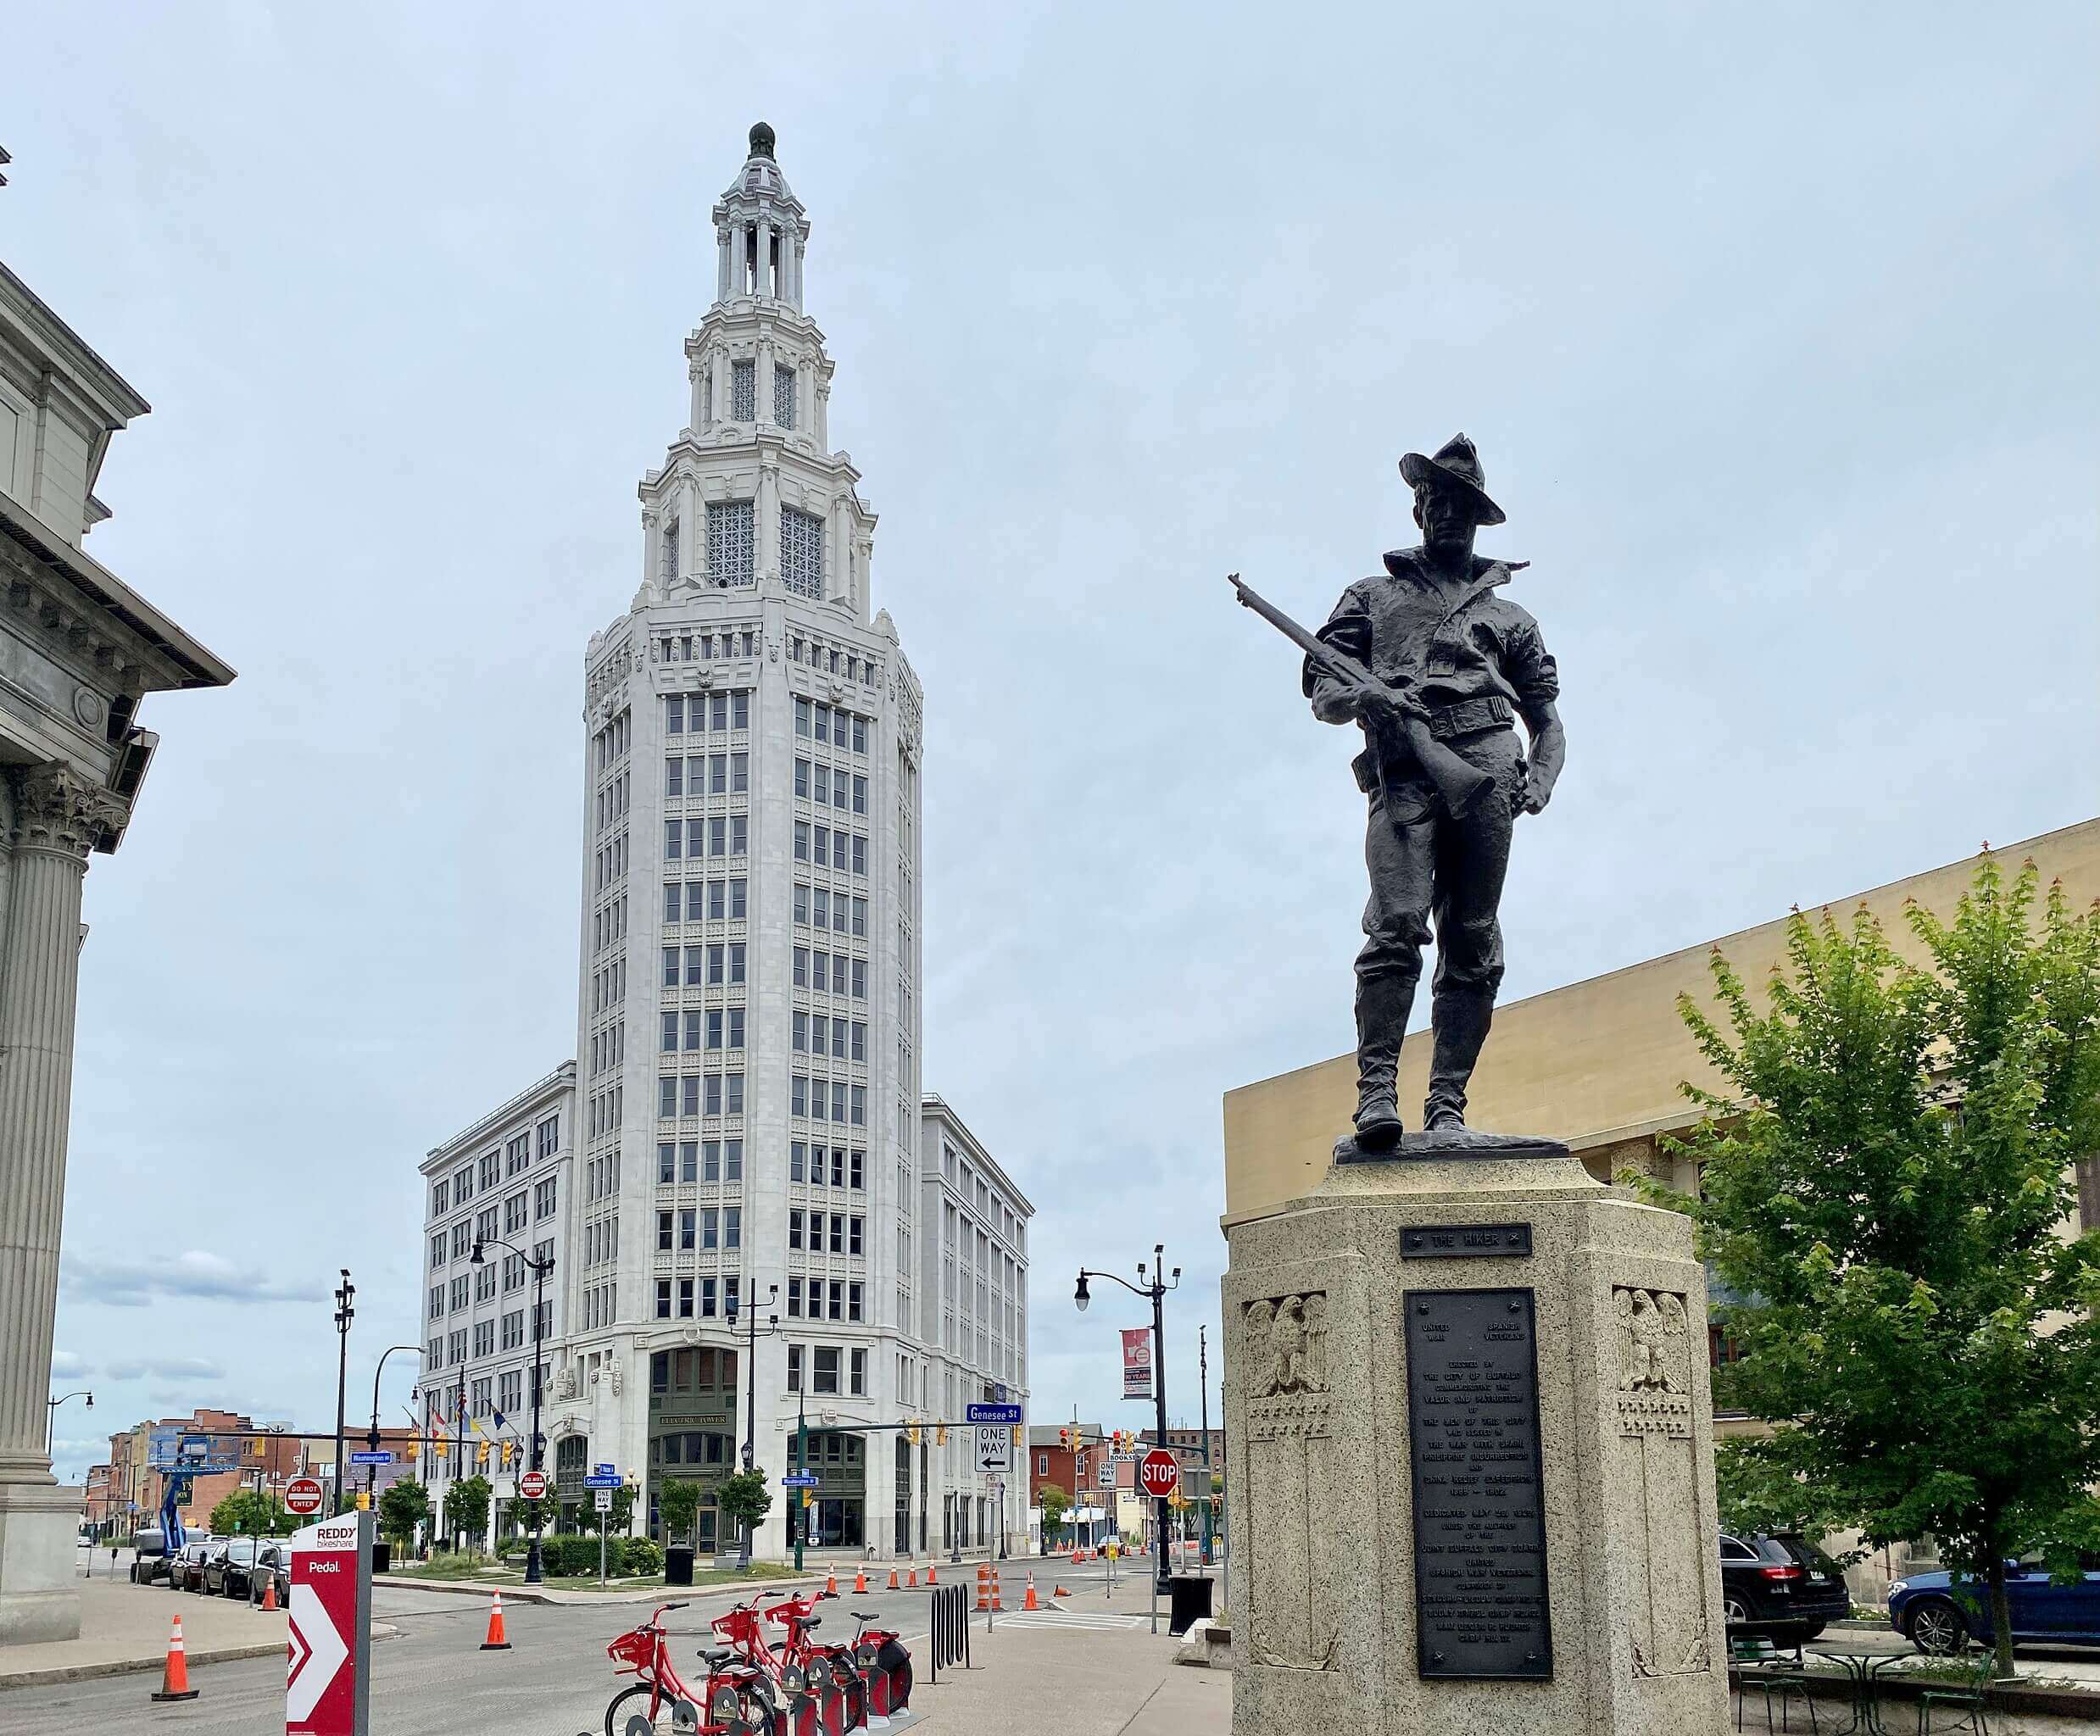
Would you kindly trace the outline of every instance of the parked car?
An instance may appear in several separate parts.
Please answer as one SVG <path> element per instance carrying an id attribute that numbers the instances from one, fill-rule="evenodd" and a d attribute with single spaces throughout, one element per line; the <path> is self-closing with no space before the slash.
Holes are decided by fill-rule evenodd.
<path id="1" fill-rule="evenodd" d="M 1890 1623 L 1922 1653 L 1958 1653 L 1970 1641 L 1991 1643 L 1994 1631 L 1986 1585 L 1947 1572 L 1917 1573 L 1891 1583 L 1889 1590 Z M 2014 1643 L 2100 1644 L 2100 1555 L 2081 1556 L 2081 1577 L 2069 1583 L 2058 1584 L 2040 1561 L 2008 1562 L 2007 1591 Z"/>
<path id="2" fill-rule="evenodd" d="M 150 1583 L 167 1577 L 170 1565 L 164 1532 L 159 1527 L 140 1528 L 134 1533 L 131 1541 L 135 1556 L 130 1568 L 130 1578 L 133 1583 Z"/>
<path id="3" fill-rule="evenodd" d="M 248 1589 L 248 1577 L 256 1558 L 257 1540 L 250 1536 L 226 1539 L 214 1546 L 203 1567 L 202 1589 L 205 1594 L 236 1598 L 247 1596 Z"/>
<path id="4" fill-rule="evenodd" d="M 1724 1614 L 1730 1632 L 1763 1633 L 1792 1644 L 1817 1637 L 1829 1622 L 1850 1614 L 1850 1594 L 1841 1569 L 1832 1558 L 1798 1533 L 1723 1534 L 1719 1538 Z"/>
<path id="5" fill-rule="evenodd" d="M 169 1577 L 171 1589 L 191 1592 L 201 1591 L 203 1588 L 203 1570 L 212 1554 L 222 1545 L 223 1540 L 205 1535 L 193 1537 L 186 1541 L 170 1559 Z"/>

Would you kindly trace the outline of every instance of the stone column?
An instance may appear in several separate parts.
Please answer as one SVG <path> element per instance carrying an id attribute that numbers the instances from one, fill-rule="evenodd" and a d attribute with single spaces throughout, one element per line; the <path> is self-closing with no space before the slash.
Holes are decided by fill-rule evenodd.
<path id="1" fill-rule="evenodd" d="M 75 1638 L 80 1629 L 79 1598 L 73 1580 L 75 1505 L 57 1487 L 46 1448 L 47 1399 L 65 1177 L 83 876 L 88 849 L 120 815 L 114 798 L 64 764 L 52 763 L 8 774 L 14 812 L 4 960 L 0 969 L 0 1644 Z"/>
<path id="2" fill-rule="evenodd" d="M 756 253 L 754 274 L 754 293 L 761 297 L 773 295 L 776 292 L 771 265 L 771 243 L 775 229 L 770 220 L 762 218 L 754 226 L 756 247 Z"/>
<path id="3" fill-rule="evenodd" d="M 682 477 L 682 519 L 683 526 L 681 544 L 682 576 L 696 583 L 704 579 L 705 572 L 705 513 L 696 476 L 689 472 Z"/>
<path id="4" fill-rule="evenodd" d="M 761 581 L 768 576 L 777 579 L 780 575 L 779 502 L 779 473 L 777 463 L 761 463 L 755 511 L 754 549 L 755 576 Z"/>
<path id="5" fill-rule="evenodd" d="M 774 422 L 773 386 L 774 351 L 770 338 L 761 337 L 758 342 L 754 368 L 754 393 L 755 422 L 759 425 L 771 425 Z"/>
<path id="6" fill-rule="evenodd" d="M 717 300 L 727 300 L 730 296 L 732 278 L 731 260 L 731 240 L 732 231 L 727 224 L 717 225 L 718 282 Z"/>

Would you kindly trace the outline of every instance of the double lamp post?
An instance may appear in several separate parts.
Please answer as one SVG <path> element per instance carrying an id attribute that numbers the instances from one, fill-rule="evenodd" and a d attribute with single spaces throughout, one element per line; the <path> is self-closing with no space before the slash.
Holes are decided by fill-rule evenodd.
<path id="1" fill-rule="evenodd" d="M 1156 1443 L 1163 1449 L 1167 1435 L 1167 1403 L 1164 1392 L 1163 1298 L 1178 1286 L 1181 1268 L 1173 1268 L 1171 1282 L 1166 1282 L 1162 1244 L 1156 1244 L 1148 1278 L 1148 1263 L 1140 1261 L 1136 1269 L 1139 1283 L 1134 1285 L 1114 1273 L 1080 1270 L 1074 1299 L 1078 1310 L 1085 1312 L 1091 1300 L 1088 1280 L 1099 1277 L 1115 1282 L 1137 1295 L 1149 1299 L 1152 1306 L 1153 1383 L 1156 1412 Z M 1169 1509 L 1166 1496 L 1156 1500 L 1156 1588 L 1163 1595 L 1170 1589 L 1168 1546 Z"/>
<path id="2" fill-rule="evenodd" d="M 532 1321 L 529 1341 L 532 1349 L 530 1438 L 527 1468 L 533 1472 L 543 1472 L 541 1411 L 543 1399 L 542 1351 L 544 1313 L 543 1299 L 544 1281 L 554 1267 L 551 1251 L 543 1258 L 536 1258 L 503 1238 L 476 1239 L 471 1251 L 471 1264 L 484 1264 L 485 1248 L 490 1241 L 507 1249 L 521 1260 L 533 1277 Z M 532 1501 L 532 1520 L 524 1577 L 526 1584 L 543 1583 L 542 1516 L 543 1501 Z"/>

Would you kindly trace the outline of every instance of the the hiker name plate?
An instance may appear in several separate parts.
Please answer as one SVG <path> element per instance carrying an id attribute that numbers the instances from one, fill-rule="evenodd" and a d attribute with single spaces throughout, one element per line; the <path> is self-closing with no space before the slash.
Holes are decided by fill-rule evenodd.
<path id="1" fill-rule="evenodd" d="M 1403 1295 L 1413 1516 L 1418 1673 L 1423 1678 L 1546 1679 L 1552 1676 L 1541 1479 L 1534 1299 L 1530 1288 L 1409 1290 Z"/>

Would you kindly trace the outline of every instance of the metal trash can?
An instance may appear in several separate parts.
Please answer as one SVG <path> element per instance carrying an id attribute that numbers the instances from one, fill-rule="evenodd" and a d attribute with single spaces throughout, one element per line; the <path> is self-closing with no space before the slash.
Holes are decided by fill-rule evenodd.
<path id="1" fill-rule="evenodd" d="M 1176 1636 L 1183 1635 L 1196 1620 L 1212 1617 L 1214 1581 L 1201 1576 L 1176 1576 L 1170 1578 L 1170 1634 Z"/>
<path id="2" fill-rule="evenodd" d="M 371 1547 L 371 1568 L 375 1575 L 389 1572 L 391 1555 L 391 1542 L 385 1538 L 375 1538 Z"/>
<path id="3" fill-rule="evenodd" d="M 694 1583 L 695 1550 L 690 1544 L 676 1544 L 667 1546 L 665 1554 L 665 1581 L 667 1585 L 690 1586 Z"/>

